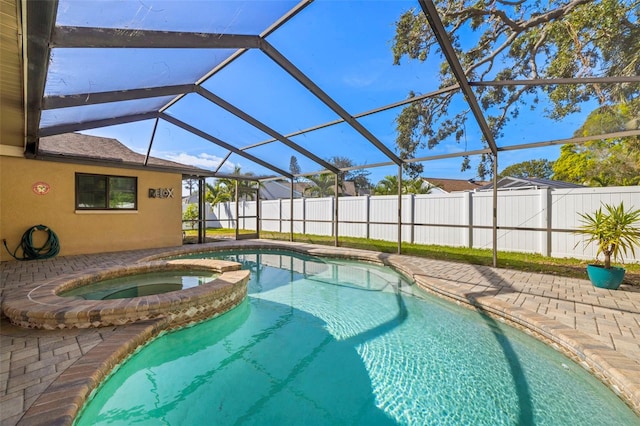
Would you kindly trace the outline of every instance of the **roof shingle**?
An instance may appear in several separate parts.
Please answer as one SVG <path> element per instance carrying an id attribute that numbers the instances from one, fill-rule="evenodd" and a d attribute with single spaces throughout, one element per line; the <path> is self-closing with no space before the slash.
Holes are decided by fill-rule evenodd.
<path id="1" fill-rule="evenodd" d="M 144 168 L 145 155 L 134 152 L 116 139 L 75 133 L 69 133 L 45 137 L 40 139 L 38 155 L 76 159 L 91 159 L 137 166 Z M 147 165 L 169 169 L 180 173 L 191 172 L 196 175 L 212 175 L 211 171 L 179 163 L 150 156 Z"/>

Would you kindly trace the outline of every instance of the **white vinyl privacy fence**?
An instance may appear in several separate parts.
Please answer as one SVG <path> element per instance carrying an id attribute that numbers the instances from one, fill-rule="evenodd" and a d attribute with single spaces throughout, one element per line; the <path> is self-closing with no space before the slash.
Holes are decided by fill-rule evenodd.
<path id="1" fill-rule="evenodd" d="M 498 250 L 544 254 L 548 256 L 594 259 L 595 247 L 585 248 L 582 242 L 585 237 L 571 233 L 581 225 L 578 213 L 592 213 L 604 203 L 618 205 L 622 200 L 627 207 L 640 208 L 640 187 L 621 187 L 565 189 L 538 189 L 499 191 L 497 200 Z M 492 191 L 443 194 L 407 195 L 402 197 L 402 242 L 492 249 Z M 338 202 L 338 237 L 350 236 L 398 242 L 398 196 L 361 196 L 357 197 L 339 197 Z M 334 236 L 333 220 L 335 200 L 331 198 L 305 198 L 293 200 L 293 233 Z M 289 233 L 291 229 L 291 199 L 260 201 L 260 230 Z M 224 203 L 211 207 L 207 205 L 207 227 L 235 228 L 235 203 Z M 241 218 L 256 216 L 256 201 L 248 201 L 239 204 L 240 229 L 256 230 L 257 220 Z M 627 262 L 640 262 L 640 251 L 635 256 L 626 258 Z"/>

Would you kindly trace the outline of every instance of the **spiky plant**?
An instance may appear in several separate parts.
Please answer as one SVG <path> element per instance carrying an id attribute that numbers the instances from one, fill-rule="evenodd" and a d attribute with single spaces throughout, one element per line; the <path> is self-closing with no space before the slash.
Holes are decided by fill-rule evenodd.
<path id="1" fill-rule="evenodd" d="M 635 247 L 640 246 L 640 209 L 635 210 L 631 209 L 625 210 L 623 201 L 617 206 L 605 204 L 592 214 L 580 213 L 582 225 L 577 232 L 589 236 L 585 244 L 597 243 L 597 249 L 596 258 L 602 253 L 604 257 L 604 268 L 611 269 L 611 259 L 617 262 L 630 252 L 635 258 Z"/>

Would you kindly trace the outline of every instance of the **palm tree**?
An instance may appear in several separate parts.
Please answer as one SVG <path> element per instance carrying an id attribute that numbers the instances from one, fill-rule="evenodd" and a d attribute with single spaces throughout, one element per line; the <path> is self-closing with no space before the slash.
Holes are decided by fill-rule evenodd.
<path id="1" fill-rule="evenodd" d="M 339 174 L 339 186 L 344 189 L 342 182 L 353 182 L 357 194 L 359 194 L 365 190 L 369 190 L 372 185 L 368 177 L 371 173 L 366 170 L 348 170 L 350 171 L 345 171 Z M 334 156 L 326 160 L 331 164 L 340 169 L 349 169 L 356 165 L 352 160 L 346 157 L 338 156 Z"/>
<path id="2" fill-rule="evenodd" d="M 334 188 L 335 183 L 334 176 L 330 174 L 322 174 L 320 175 L 310 176 L 306 178 L 313 184 L 304 190 L 305 194 L 307 194 L 313 197 L 319 197 L 334 196 Z M 342 187 L 341 182 L 338 186 Z"/>
<path id="3" fill-rule="evenodd" d="M 429 184 L 425 185 L 423 179 L 418 177 L 419 178 L 404 180 L 402 182 L 402 194 L 429 194 L 436 186 Z M 398 183 L 397 176 L 393 175 L 389 175 L 382 179 L 376 186 L 372 192 L 376 195 L 398 195 Z"/>
<path id="4" fill-rule="evenodd" d="M 253 181 L 247 180 L 238 180 L 238 189 L 239 199 L 254 200 L 256 195 L 256 189 Z M 219 178 L 216 182 L 216 187 L 225 187 L 230 197 L 228 201 L 234 201 L 236 197 L 236 179 L 226 178 Z M 253 172 L 241 173 L 241 166 L 235 166 L 233 174 L 236 175 L 253 176 Z"/>
<path id="5" fill-rule="evenodd" d="M 378 182 L 378 184 L 374 187 L 373 192 L 374 195 L 398 195 L 398 183 L 397 176 L 393 175 L 388 175 Z"/>
<path id="6" fill-rule="evenodd" d="M 403 194 L 429 194 L 433 189 L 441 187 L 438 185 L 434 185 L 430 183 L 425 183 L 423 179 L 418 177 L 414 179 L 408 180 L 403 182 Z"/>
<path id="7" fill-rule="evenodd" d="M 602 187 L 606 187 L 611 185 L 613 182 L 613 177 L 609 176 L 607 176 L 601 173 L 600 175 L 591 177 L 591 182 L 590 182 L 592 186 Z"/>
<path id="8" fill-rule="evenodd" d="M 633 186 L 640 185 L 640 176 L 636 176 L 638 177 L 623 178 L 620 185 L 623 186 Z"/>
<path id="9" fill-rule="evenodd" d="M 425 185 L 423 180 L 420 178 L 414 178 L 416 179 L 404 180 L 403 182 L 403 186 L 402 190 L 403 194 L 426 194 L 430 192 L 432 188 L 428 185 Z"/>
<path id="10" fill-rule="evenodd" d="M 214 206 L 220 203 L 230 202 L 233 199 L 232 194 L 229 188 L 221 180 L 217 180 L 214 185 L 207 183 L 205 184 L 206 188 L 205 199 L 206 202 L 210 203 L 211 206 Z"/>

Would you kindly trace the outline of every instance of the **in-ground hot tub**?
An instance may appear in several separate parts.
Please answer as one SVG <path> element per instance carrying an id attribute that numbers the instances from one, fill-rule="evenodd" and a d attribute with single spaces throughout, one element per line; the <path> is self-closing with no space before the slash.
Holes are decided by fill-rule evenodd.
<path id="1" fill-rule="evenodd" d="M 178 259 L 144 263 L 101 271 L 94 274 L 73 279 L 65 278 L 56 279 L 30 290 L 19 292 L 3 301 L 2 308 L 3 312 L 13 324 L 24 327 L 48 329 L 69 328 L 83 328 L 116 325 L 157 318 L 167 318 L 171 323 L 180 324 L 218 315 L 227 311 L 238 305 L 246 296 L 250 271 L 240 270 L 241 265 L 235 262 L 207 259 Z M 105 280 L 132 276 L 141 277 L 147 274 L 167 273 L 172 274 L 187 275 L 195 271 L 211 278 L 205 282 L 182 290 L 146 295 L 108 300 L 88 300 L 79 296 L 66 297 L 62 295 L 72 291 L 81 291 Z"/>
<path id="2" fill-rule="evenodd" d="M 207 270 L 168 270 L 170 271 L 147 272 L 103 280 L 60 292 L 59 295 L 65 297 L 78 297 L 88 300 L 105 300 L 130 298 L 161 294 L 183 290 L 205 284 L 214 280 L 220 274 Z"/>

